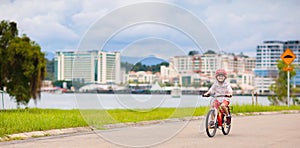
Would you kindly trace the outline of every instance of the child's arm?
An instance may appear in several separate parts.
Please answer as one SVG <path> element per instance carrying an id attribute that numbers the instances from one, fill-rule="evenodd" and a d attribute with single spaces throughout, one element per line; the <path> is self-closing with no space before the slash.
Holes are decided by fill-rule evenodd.
<path id="1" fill-rule="evenodd" d="M 214 89 L 215 85 L 214 83 L 209 90 L 205 93 L 203 94 L 206 96 L 207 96 L 213 92 L 213 87 Z"/>

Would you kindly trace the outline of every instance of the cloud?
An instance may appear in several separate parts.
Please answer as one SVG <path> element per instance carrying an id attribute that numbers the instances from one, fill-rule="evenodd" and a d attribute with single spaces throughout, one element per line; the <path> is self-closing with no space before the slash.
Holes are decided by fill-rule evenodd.
<path id="1" fill-rule="evenodd" d="M 177 29 L 170 26 L 162 24 L 150 23 L 144 22 L 146 23 L 137 24 L 123 29 L 118 32 L 113 36 L 110 39 L 106 44 L 106 45 L 103 50 L 118 49 L 122 49 L 122 47 L 117 48 L 113 48 L 113 46 L 115 46 L 119 44 L 121 46 L 127 46 L 127 45 L 142 39 L 149 38 L 159 38 L 165 40 L 166 40 L 184 48 L 184 47 L 189 46 L 194 46 L 194 49 L 197 48 L 195 44 L 189 36 L 184 32 L 179 30 L 175 30 Z"/>
<path id="2" fill-rule="evenodd" d="M 185 9 L 192 13 L 203 22 L 216 39 L 218 44 L 222 50 L 238 51 L 242 50 L 252 54 L 258 44 L 266 40 L 291 40 L 300 38 L 299 20 L 300 12 L 299 10 L 300 2 L 296 0 L 288 0 L 284 1 L 278 0 L 267 0 L 263 1 L 257 0 L 232 1 L 222 0 L 215 1 L 203 0 L 199 1 L 195 0 L 180 1 L 174 0 L 170 0 L 166 2 Z M 87 0 L 29 0 L 25 1 L 21 0 L 1 0 L 0 9 L 0 19 L 17 21 L 20 33 L 25 33 L 41 45 L 43 50 L 52 51 L 68 49 L 76 49 L 90 28 L 106 15 L 120 8 L 137 3 L 136 1 L 125 1 L 121 0 L 111 1 Z M 155 27 L 151 28 L 136 24 L 135 29 L 128 29 L 131 31 L 121 30 L 125 33 L 117 37 L 112 43 L 120 44 L 122 46 L 146 37 L 154 36 L 165 39 L 171 42 L 177 43 L 180 47 L 188 49 L 194 49 L 193 43 L 186 36 L 171 28 L 161 27 L 162 28 Z M 144 7 L 136 8 L 146 16 L 160 15 L 162 19 L 166 19 L 170 22 L 180 21 L 189 26 L 184 32 L 191 36 L 196 31 L 201 32 L 206 30 L 200 30 L 193 22 L 189 21 L 190 17 L 184 14 L 171 11 L 168 9 L 159 9 L 152 11 L 143 11 Z M 130 16 L 122 15 L 116 19 L 112 19 L 107 22 L 106 26 L 101 26 L 102 30 L 94 30 L 97 38 L 91 38 L 90 41 L 93 42 L 95 48 L 99 48 L 101 39 L 117 25 L 127 23 L 122 21 L 128 17 L 138 16 L 142 14 L 133 14 Z M 208 48 L 208 41 L 202 41 L 202 46 Z M 217 48 L 216 46 L 211 48 Z"/>
<path id="3" fill-rule="evenodd" d="M 17 0 L 15 1 L 7 2 L 0 6 L 0 18 L 7 20 L 16 21 L 18 25 L 20 35 L 21 34 L 27 34 L 31 38 L 41 45 L 43 50 L 56 50 L 65 46 L 74 46 L 74 41 L 79 39 L 76 29 L 72 28 L 72 22 L 70 22 L 68 17 L 74 13 L 75 13 L 78 8 L 68 1 L 57 1 L 53 0 L 43 1 L 36 0 L 26 1 Z M 77 1 L 71 1 L 76 2 Z"/>
<path id="4" fill-rule="evenodd" d="M 140 3 L 135 5 L 127 6 L 112 12 L 100 19 L 95 23 L 93 25 L 84 36 L 80 43 L 79 50 L 89 49 L 120 50 L 129 45 L 137 43 L 136 41 L 146 38 L 161 38 L 171 43 L 175 43 L 183 49 L 206 50 L 211 49 L 216 50 L 218 49 L 215 40 L 202 22 L 198 18 L 183 10 L 177 7 L 163 4 Z M 150 51 L 148 42 L 143 42 L 145 47 L 141 47 L 141 42 L 138 43 L 140 51 L 144 51 L 140 54 L 135 54 L 135 56 L 142 56 L 146 53 L 150 55 L 156 55 L 152 52 L 158 52 L 161 57 L 166 57 L 173 53 L 166 50 L 171 47 L 161 42 L 153 42 L 152 50 L 157 49 L 151 52 Z M 164 49 L 159 51 L 157 47 Z"/>
<path id="5" fill-rule="evenodd" d="M 145 38 L 136 41 L 123 48 L 122 47 L 121 54 L 124 56 L 129 56 L 142 57 L 144 58 L 149 56 L 152 55 L 159 58 L 163 59 L 167 61 L 170 57 L 175 56 L 183 55 L 187 55 L 185 49 L 179 46 L 175 43 L 161 38 Z"/>
<path id="6" fill-rule="evenodd" d="M 236 1 L 226 2 L 209 6 L 204 12 L 206 17 L 205 20 L 220 44 L 222 49 L 226 50 L 237 49 L 249 51 L 255 49 L 258 44 L 265 40 L 278 40 L 299 39 L 299 35 L 300 31 L 299 28 L 300 20 L 298 19 L 299 13 L 299 1 L 251 1 L 245 0 L 247 1 Z"/>

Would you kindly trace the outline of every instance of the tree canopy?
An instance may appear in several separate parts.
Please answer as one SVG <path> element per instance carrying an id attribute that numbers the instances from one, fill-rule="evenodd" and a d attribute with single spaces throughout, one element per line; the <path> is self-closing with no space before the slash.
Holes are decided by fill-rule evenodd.
<path id="1" fill-rule="evenodd" d="M 46 65 L 45 54 L 41 50 L 40 46 L 33 41 L 28 37 L 26 35 L 18 36 L 18 31 L 16 22 L 1 21 L 0 26 L 0 59 L 1 57 L 0 65 L 0 87 L 2 91 L 6 86 L 7 93 L 15 99 L 18 105 L 23 104 L 27 105 L 31 98 L 36 101 L 40 96 L 40 91 L 41 85 L 46 73 Z"/>
<path id="2" fill-rule="evenodd" d="M 189 51 L 188 55 L 191 56 L 199 54 L 199 52 L 195 50 L 191 50 L 193 51 Z"/>
<path id="3" fill-rule="evenodd" d="M 152 73 L 160 72 L 160 68 L 162 65 L 167 66 L 169 66 L 169 63 L 167 62 L 163 62 L 159 64 L 155 65 L 148 66 L 143 64 L 140 62 L 139 62 L 134 65 L 132 67 L 130 71 L 152 71 Z"/>
<path id="4" fill-rule="evenodd" d="M 212 50 L 209 50 L 204 53 L 205 54 L 216 54 L 216 52 Z"/>

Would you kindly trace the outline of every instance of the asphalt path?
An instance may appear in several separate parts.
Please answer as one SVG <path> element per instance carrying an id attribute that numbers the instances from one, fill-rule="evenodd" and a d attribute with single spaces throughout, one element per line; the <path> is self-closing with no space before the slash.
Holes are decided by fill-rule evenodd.
<path id="1" fill-rule="evenodd" d="M 91 148 L 96 147 L 106 148 L 125 147 L 169 147 L 173 148 L 182 147 L 188 148 L 213 147 L 220 147 L 224 148 L 229 147 L 241 147 L 245 148 L 262 147 L 286 147 L 293 148 L 300 147 L 300 132 L 299 128 L 300 124 L 300 116 L 299 112 L 294 114 L 276 114 L 268 115 L 246 116 L 235 116 L 232 120 L 232 128 L 229 135 L 224 136 L 220 130 L 218 130 L 214 138 L 208 138 L 204 130 L 204 119 L 188 121 L 161 123 L 162 124 L 149 125 L 134 127 L 119 128 L 101 131 L 85 132 L 79 133 L 28 139 L 0 143 L 0 147 L 15 148 L 33 148 L 37 147 L 50 148 L 70 147 L 75 148 L 87 147 Z"/>

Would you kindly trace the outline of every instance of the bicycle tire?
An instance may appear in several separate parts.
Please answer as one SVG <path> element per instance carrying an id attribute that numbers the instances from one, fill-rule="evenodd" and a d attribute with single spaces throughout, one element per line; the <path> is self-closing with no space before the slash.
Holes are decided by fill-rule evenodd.
<path id="1" fill-rule="evenodd" d="M 215 115 L 215 110 L 210 110 L 207 115 L 206 118 L 206 122 L 205 126 L 206 128 L 206 132 L 208 136 L 208 137 L 212 137 L 216 134 L 217 128 L 217 121 L 214 126 L 215 127 L 211 127 L 209 123 L 211 123 L 209 122 L 214 120 L 211 120 L 217 117 L 212 118 L 214 117 L 211 117 Z"/>

